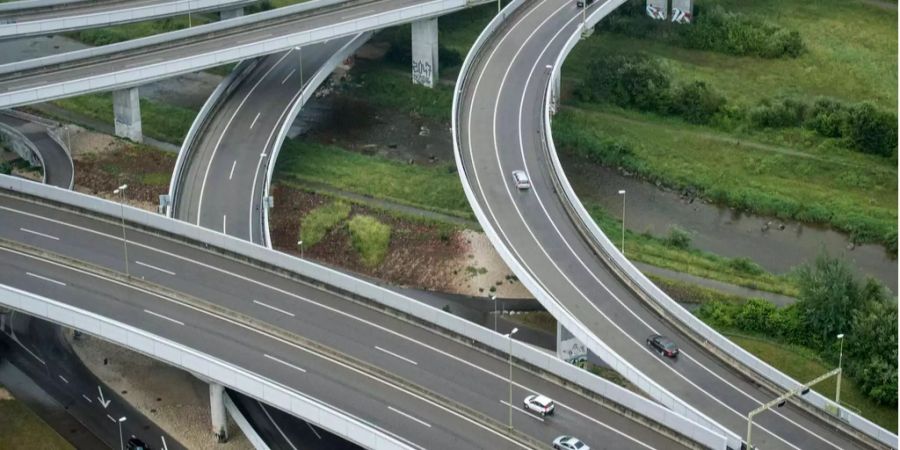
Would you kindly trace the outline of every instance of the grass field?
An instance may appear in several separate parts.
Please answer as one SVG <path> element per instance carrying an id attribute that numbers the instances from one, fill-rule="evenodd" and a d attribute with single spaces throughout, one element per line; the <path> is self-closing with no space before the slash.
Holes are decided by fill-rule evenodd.
<path id="1" fill-rule="evenodd" d="M 847 150 L 835 139 L 824 139 L 804 129 L 754 130 L 743 124 L 718 123 L 717 127 L 689 125 L 679 119 L 621 109 L 605 105 L 589 105 L 569 102 L 570 107 L 554 119 L 554 135 L 558 142 L 577 133 L 588 139 L 612 138 L 632 144 L 635 166 L 628 170 L 671 186 L 697 188 L 705 198 L 734 208 L 811 223 L 824 223 L 853 235 L 857 240 L 884 244 L 890 251 L 897 248 L 897 160 L 867 155 Z M 610 53 L 644 53 L 660 59 L 673 74 L 676 82 L 704 80 L 728 98 L 730 108 L 748 108 L 763 99 L 790 97 L 810 102 L 817 96 L 827 96 L 850 102 L 869 101 L 888 111 L 897 111 L 897 15 L 861 1 L 764 0 L 751 2 L 735 0 L 709 0 L 703 6 L 721 5 L 728 10 L 762 17 L 784 28 L 800 31 L 808 50 L 798 58 L 765 59 L 686 49 L 644 39 L 634 39 L 603 32 L 579 44 L 564 66 L 564 92 L 585 75 L 588 61 Z"/>
<path id="2" fill-rule="evenodd" d="M 437 120 L 450 121 L 453 90 L 450 86 L 439 85 L 432 89 L 411 83 L 409 73 L 384 64 L 372 65 L 362 65 L 356 73 L 356 81 L 361 82 L 360 86 L 353 88 L 351 92 L 356 97 L 367 100 L 378 105 L 405 111 L 412 115 L 419 115 Z"/>
<path id="3" fill-rule="evenodd" d="M 368 266 L 373 268 L 379 266 L 386 256 L 390 242 L 392 229 L 389 225 L 380 222 L 374 217 L 366 215 L 355 215 L 348 223 L 349 230 L 353 247 L 359 252 L 361 260 Z"/>
<path id="4" fill-rule="evenodd" d="M 810 380 L 834 368 L 817 357 L 814 352 L 803 347 L 784 345 L 763 337 L 738 334 L 725 333 L 730 339 L 751 353 L 795 379 L 802 382 Z M 844 376 L 841 387 L 841 402 L 861 411 L 862 415 L 889 430 L 897 431 L 898 415 L 896 407 L 879 406 L 871 402 L 856 386 L 855 381 Z M 817 385 L 813 389 L 826 397 L 834 399 L 835 391 L 835 379 L 831 378 Z"/>
<path id="5" fill-rule="evenodd" d="M 351 210 L 351 206 L 344 202 L 336 201 L 329 204 L 316 208 L 311 211 L 302 219 L 299 237 L 307 248 L 311 247 L 318 243 L 330 230 L 346 219 L 349 215 Z"/>
<path id="6" fill-rule="evenodd" d="M 194 120 L 198 112 L 189 109 L 156 102 L 141 98 L 141 121 L 143 134 L 158 140 L 176 144 L 180 144 Z M 57 100 L 52 103 L 62 108 L 79 113 L 91 118 L 112 124 L 114 120 L 112 97 L 112 93 L 102 93 L 100 94 L 91 94 Z"/>
<path id="7" fill-rule="evenodd" d="M 17 450 L 22 449 L 45 450 L 64 450 L 75 449 L 71 445 L 24 405 L 15 399 L 0 399 L 0 450 Z"/>

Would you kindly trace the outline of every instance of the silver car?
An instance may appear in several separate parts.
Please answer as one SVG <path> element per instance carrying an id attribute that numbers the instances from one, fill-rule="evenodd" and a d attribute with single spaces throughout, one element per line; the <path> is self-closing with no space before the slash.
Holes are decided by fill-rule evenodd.
<path id="1" fill-rule="evenodd" d="M 588 446 L 578 439 L 574 437 L 568 436 L 563 435 L 556 438 L 553 442 L 553 448 L 559 450 L 590 450 L 589 446 Z"/>
<path id="2" fill-rule="evenodd" d="M 525 190 L 530 188 L 531 184 L 529 179 L 526 173 L 522 170 L 514 170 L 512 173 L 513 180 L 516 187 L 520 190 Z"/>

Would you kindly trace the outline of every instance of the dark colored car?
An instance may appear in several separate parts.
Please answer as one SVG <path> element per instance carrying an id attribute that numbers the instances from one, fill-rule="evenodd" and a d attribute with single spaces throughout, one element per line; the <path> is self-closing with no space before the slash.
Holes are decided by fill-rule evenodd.
<path id="1" fill-rule="evenodd" d="M 593 3 L 594 0 L 576 0 L 576 6 L 580 8 L 584 7 Z"/>
<path id="2" fill-rule="evenodd" d="M 131 437 L 127 442 L 127 449 L 130 450 L 153 450 L 141 440 L 135 437 Z"/>
<path id="3" fill-rule="evenodd" d="M 647 338 L 647 345 L 659 352 L 662 355 L 674 358 L 678 356 L 679 350 L 676 344 L 665 336 L 659 335 L 652 335 Z"/>

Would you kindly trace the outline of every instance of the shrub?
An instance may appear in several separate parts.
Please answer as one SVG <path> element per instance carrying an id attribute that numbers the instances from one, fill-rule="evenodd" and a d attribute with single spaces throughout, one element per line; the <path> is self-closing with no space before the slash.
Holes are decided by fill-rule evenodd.
<path id="1" fill-rule="evenodd" d="M 309 212 L 301 221 L 299 239 L 303 241 L 303 245 L 308 249 L 318 243 L 331 229 L 343 221 L 349 216 L 351 209 L 350 205 L 340 201 L 336 201 L 324 206 L 317 207 Z"/>
<path id="2" fill-rule="evenodd" d="M 767 300 L 757 299 L 749 299 L 741 308 L 735 317 L 739 327 L 743 330 L 767 334 L 772 331 L 772 325 L 769 319 L 776 313 L 777 309 L 775 305 Z"/>
<path id="3" fill-rule="evenodd" d="M 842 136 L 843 129 L 848 119 L 848 110 L 844 104 L 836 100 L 828 98 L 819 98 L 814 103 L 810 112 L 810 117 L 807 126 L 822 136 L 837 138 Z"/>
<path id="4" fill-rule="evenodd" d="M 800 126 L 804 123 L 807 113 L 808 106 L 803 102 L 791 99 L 783 99 L 779 101 L 765 100 L 750 111 L 749 116 L 754 126 L 762 128 L 771 128 L 794 127 Z"/>
<path id="5" fill-rule="evenodd" d="M 722 110 L 726 103 L 725 97 L 718 93 L 703 81 L 695 81 L 678 86 L 671 95 L 670 106 L 670 111 L 682 117 L 689 122 L 697 124 L 705 124 L 710 122 L 712 118 Z"/>
<path id="6" fill-rule="evenodd" d="M 664 109 L 669 103 L 668 97 L 670 84 L 670 75 L 662 66 L 657 59 L 648 58 L 642 55 L 611 55 L 593 61 L 589 67 L 585 80 L 576 88 L 575 95 L 583 101 L 604 102 L 612 103 L 624 107 L 632 107 L 643 110 L 656 111 Z"/>
<path id="7" fill-rule="evenodd" d="M 7 162 L 3 161 L 5 162 L 0 162 L 0 174 L 9 175 L 11 174 L 13 169 L 12 165 Z"/>
<path id="8" fill-rule="evenodd" d="M 893 114 L 877 110 L 872 104 L 866 102 L 855 105 L 849 112 L 843 133 L 856 148 L 863 152 L 888 157 L 892 155 L 897 146 L 897 117 Z"/>
<path id="9" fill-rule="evenodd" d="M 369 267 L 377 267 L 382 261 L 387 254 L 391 233 L 391 227 L 378 221 L 374 217 L 362 215 L 356 215 L 348 223 L 353 247 L 359 252 L 363 263 Z"/>
<path id="10" fill-rule="evenodd" d="M 756 275 L 761 274 L 765 271 L 763 268 L 748 258 L 742 257 L 737 257 L 729 260 L 727 264 L 731 268 L 737 271 L 752 275 Z"/>
<path id="11" fill-rule="evenodd" d="M 691 238 L 689 232 L 676 225 L 671 225 L 668 230 L 668 234 L 664 240 L 665 244 L 670 247 L 684 250 L 689 248 L 691 244 Z"/>

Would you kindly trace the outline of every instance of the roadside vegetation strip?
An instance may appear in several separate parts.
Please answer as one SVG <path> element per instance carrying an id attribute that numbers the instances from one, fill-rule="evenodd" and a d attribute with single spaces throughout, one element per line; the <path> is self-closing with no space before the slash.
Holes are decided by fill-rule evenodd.
<path id="1" fill-rule="evenodd" d="M 65 33 L 64 35 L 86 44 L 93 46 L 107 45 L 153 35 L 205 24 L 214 21 L 212 13 L 195 13 L 190 16 L 184 15 L 120 25 L 92 28 Z"/>
<path id="2" fill-rule="evenodd" d="M 142 98 L 140 101 L 142 130 L 143 134 L 152 138 L 175 144 L 180 144 L 198 112 L 191 109 L 167 104 Z M 100 94 L 90 94 L 56 100 L 51 102 L 62 108 L 85 116 L 91 119 L 113 124 L 114 120 L 112 93 L 102 93 Z"/>
<path id="3" fill-rule="evenodd" d="M 0 385 L 0 449 L 31 449 L 64 450 L 74 449 L 75 448 L 32 411 L 22 402 L 8 395 L 4 388 Z"/>
<path id="4" fill-rule="evenodd" d="M 387 254 L 391 236 L 391 227 L 380 222 L 372 216 L 360 215 L 355 215 L 348 223 L 352 245 L 360 254 L 361 259 L 368 267 L 377 267 L 384 259 Z"/>
<path id="5" fill-rule="evenodd" d="M 301 221 L 299 237 L 305 247 L 308 248 L 315 245 L 331 230 L 349 217 L 351 209 L 350 205 L 341 201 L 335 201 L 326 205 L 318 207 L 307 213 Z"/>

